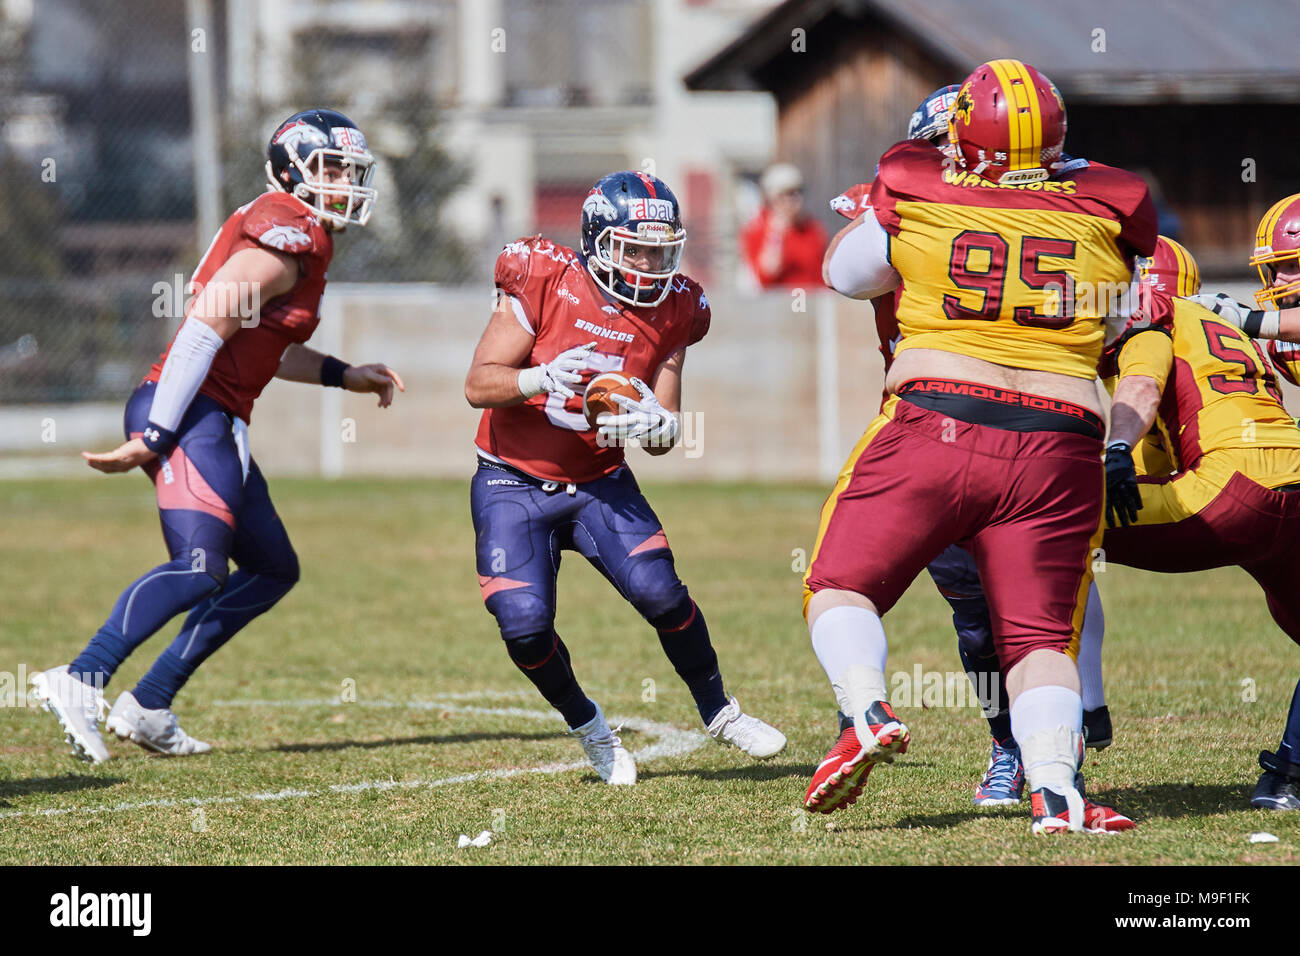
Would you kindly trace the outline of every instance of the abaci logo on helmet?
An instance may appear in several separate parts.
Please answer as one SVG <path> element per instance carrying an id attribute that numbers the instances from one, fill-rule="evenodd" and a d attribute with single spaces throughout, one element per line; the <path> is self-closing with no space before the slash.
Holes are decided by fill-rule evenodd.
<path id="1" fill-rule="evenodd" d="M 668 200 L 644 197 L 630 198 L 627 204 L 629 218 L 637 220 L 657 220 L 670 222 L 674 219 L 672 203 Z"/>
<path id="2" fill-rule="evenodd" d="M 367 148 L 365 138 L 359 129 L 352 127 L 331 127 L 331 133 L 337 146 L 344 150 L 359 152 L 365 152 Z"/>

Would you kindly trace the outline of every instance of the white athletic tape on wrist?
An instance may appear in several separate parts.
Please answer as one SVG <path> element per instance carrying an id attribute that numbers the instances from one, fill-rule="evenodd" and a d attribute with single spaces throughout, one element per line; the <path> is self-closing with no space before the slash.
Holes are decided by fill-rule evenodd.
<path id="1" fill-rule="evenodd" d="M 1276 339 L 1280 331 L 1280 312 L 1276 310 L 1266 310 L 1262 318 L 1258 337 L 1266 339 Z"/>
<path id="2" fill-rule="evenodd" d="M 535 366 L 520 371 L 517 380 L 518 389 L 524 398 L 530 398 L 545 391 L 544 383 L 546 372 L 546 366 Z"/>

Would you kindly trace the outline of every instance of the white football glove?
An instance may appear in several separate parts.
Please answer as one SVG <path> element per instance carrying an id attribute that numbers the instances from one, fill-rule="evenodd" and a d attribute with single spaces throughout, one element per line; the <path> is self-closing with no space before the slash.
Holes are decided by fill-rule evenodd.
<path id="1" fill-rule="evenodd" d="M 1215 294 L 1203 293 L 1186 297 L 1213 312 L 1225 321 L 1244 331 L 1252 338 L 1276 338 L 1279 332 L 1280 318 L 1278 310 L 1260 310 L 1241 304 L 1228 294 L 1220 292 Z"/>
<path id="2" fill-rule="evenodd" d="M 547 363 L 519 371 L 517 383 L 520 393 L 527 399 L 544 392 L 557 393 L 566 398 L 573 398 L 576 393 L 569 387 L 582 381 L 580 371 L 586 367 L 590 354 L 598 343 L 593 341 L 584 345 L 566 350 Z"/>
<path id="3" fill-rule="evenodd" d="M 598 417 L 598 443 L 603 447 L 625 443 L 630 440 L 636 440 L 651 447 L 669 447 L 676 441 L 680 428 L 678 417 L 663 407 L 651 389 L 639 378 L 633 377 L 629 379 L 640 395 L 638 401 L 617 394 L 611 397 L 623 410 L 623 414 L 617 416 L 605 413 Z"/>

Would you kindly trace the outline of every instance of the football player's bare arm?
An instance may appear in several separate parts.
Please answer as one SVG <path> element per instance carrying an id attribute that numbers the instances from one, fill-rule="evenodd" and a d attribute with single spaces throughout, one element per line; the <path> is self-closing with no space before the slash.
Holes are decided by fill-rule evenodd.
<path id="1" fill-rule="evenodd" d="M 1187 297 L 1213 312 L 1221 318 L 1246 332 L 1253 339 L 1273 339 L 1300 344 L 1300 307 L 1294 306 L 1281 309 L 1256 309 L 1249 305 L 1237 302 L 1233 297 L 1225 293 L 1201 293 Z"/>
<path id="2" fill-rule="evenodd" d="M 465 383 L 465 397 L 473 408 L 505 407 L 520 404 L 526 400 L 519 387 L 519 375 L 532 349 L 535 337 L 525 330 L 512 312 L 508 299 L 502 296 L 500 305 L 494 312 L 476 348 Z"/>
<path id="3" fill-rule="evenodd" d="M 321 382 L 321 369 L 326 356 L 310 348 L 295 343 L 288 346 L 282 356 L 275 377 L 282 380 L 309 384 Z"/>
<path id="4" fill-rule="evenodd" d="M 361 393 L 375 393 L 379 395 L 378 405 L 382 408 L 391 405 L 396 391 L 405 391 L 404 384 L 399 374 L 381 362 L 360 366 L 345 365 L 341 375 L 341 385 L 345 390 Z M 325 364 L 331 357 L 302 345 L 290 344 L 282 356 L 276 377 L 288 381 L 323 385 L 335 383 L 326 382 L 324 376 Z"/>
<path id="5" fill-rule="evenodd" d="M 243 321 L 254 317 L 241 314 L 242 303 L 248 302 L 247 291 L 251 289 L 256 300 L 263 303 L 291 290 L 300 275 L 297 261 L 289 256 L 259 247 L 243 249 L 233 255 L 217 270 L 198 295 L 172 344 L 159 381 L 150 415 L 150 433 L 159 434 L 153 423 L 165 416 L 167 437 L 175 430 L 206 375 L 217 350 L 238 331 Z M 145 464 L 167 448 L 166 444 L 150 448 L 143 438 L 132 438 L 108 453 L 81 452 L 89 466 L 106 473 L 124 472 Z"/>
<path id="6" fill-rule="evenodd" d="M 1173 364 L 1173 346 L 1171 338 L 1162 332 L 1152 330 L 1139 333 L 1124 343 L 1118 358 L 1120 378 L 1111 402 L 1109 444 L 1121 441 L 1133 449 L 1149 432 L 1155 420 L 1163 389 Z"/>
<path id="7" fill-rule="evenodd" d="M 1109 442 L 1122 441 L 1132 448 L 1137 446 L 1140 441 L 1150 430 L 1156 418 L 1156 413 L 1161 397 L 1161 389 L 1156 379 L 1145 375 L 1128 375 L 1121 378 L 1112 400 Z"/>
<path id="8" fill-rule="evenodd" d="M 684 364 L 685 348 L 676 352 L 660 365 L 651 381 L 650 386 L 661 406 L 669 412 L 677 415 L 680 411 L 682 369 Z M 642 445 L 646 452 L 656 456 L 666 454 L 675 445 L 676 435 L 671 443 Z"/>
<path id="9" fill-rule="evenodd" d="M 1279 318 L 1278 332 L 1276 336 L 1278 340 L 1294 343 L 1300 343 L 1300 307 L 1283 308 L 1278 314 Z"/>
<path id="10" fill-rule="evenodd" d="M 231 338 L 244 322 L 257 317 L 242 314 L 243 303 L 249 300 L 248 290 L 252 290 L 252 300 L 258 303 L 265 303 L 292 290 L 300 275 L 298 261 L 287 254 L 260 247 L 249 247 L 234 253 L 212 276 L 193 303 L 189 316 L 209 326 L 224 340 Z"/>

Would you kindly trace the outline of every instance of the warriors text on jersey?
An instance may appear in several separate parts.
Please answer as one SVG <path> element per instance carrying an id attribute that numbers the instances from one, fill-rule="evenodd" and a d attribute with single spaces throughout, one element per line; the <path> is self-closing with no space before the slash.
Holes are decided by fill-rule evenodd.
<path id="1" fill-rule="evenodd" d="M 700 340 L 709 331 L 710 311 L 704 292 L 695 281 L 678 274 L 666 299 L 655 308 L 632 308 L 607 300 L 590 276 L 579 254 L 537 235 L 508 244 L 497 259 L 494 282 L 501 293 L 511 298 L 516 317 L 536 338 L 525 364 L 533 366 L 550 361 L 564 351 L 594 341 L 598 342 L 572 400 L 546 391 L 514 406 L 485 409 L 476 438 L 477 448 L 527 473 L 543 479 L 578 483 L 593 480 L 614 471 L 624 459 L 623 447 L 601 447 L 581 411 L 582 392 L 590 378 L 602 372 L 615 372 L 651 383 L 660 365 L 675 353 Z"/>
<path id="2" fill-rule="evenodd" d="M 307 342 L 319 322 L 319 306 L 333 249 L 332 239 L 308 205 L 285 193 L 268 192 L 236 210 L 223 225 L 197 267 L 190 289 L 197 293 L 232 255 L 246 248 L 261 247 L 297 258 L 301 273 L 292 290 L 262 304 L 255 320 L 244 323 L 217 353 L 198 393 L 210 396 L 229 412 L 248 421 L 255 400 L 274 376 L 287 345 Z M 158 381 L 170 344 L 146 376 L 146 381 Z M 248 300 L 247 290 L 230 290 L 226 293 L 242 302 Z"/>
<path id="3" fill-rule="evenodd" d="M 902 336 L 898 349 L 929 348 L 961 353 L 1005 366 L 1093 378 L 1103 345 L 1105 320 L 1111 304 L 1131 283 L 1134 254 L 1151 255 L 1156 239 L 1156 216 L 1147 188 L 1136 175 L 1096 163 L 1068 172 L 1068 177 L 1017 186 L 997 186 L 955 167 L 931 144 L 911 141 L 895 145 L 882 157 L 869 199 L 876 218 L 890 236 L 889 259 L 904 280 L 897 297 L 897 318 Z"/>

